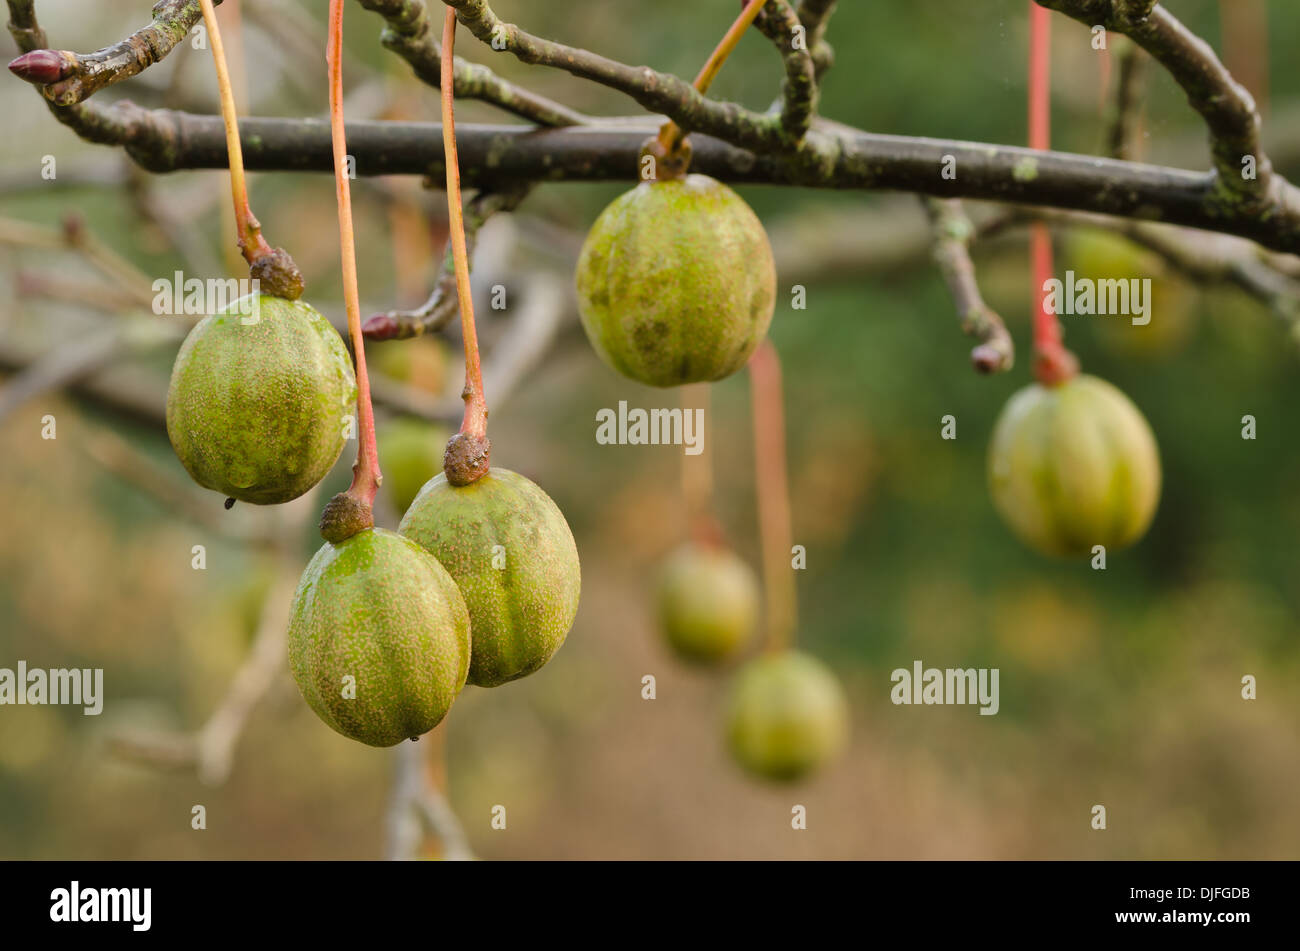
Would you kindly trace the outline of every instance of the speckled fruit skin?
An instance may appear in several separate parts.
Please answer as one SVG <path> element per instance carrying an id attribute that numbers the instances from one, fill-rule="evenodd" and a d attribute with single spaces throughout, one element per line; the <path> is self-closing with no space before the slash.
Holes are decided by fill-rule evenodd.
<path id="1" fill-rule="evenodd" d="M 828 761 L 844 747 L 848 734 L 848 708 L 841 686 L 832 672 L 818 659 L 796 650 L 763 654 L 742 668 L 731 691 L 727 716 L 727 738 L 732 753 L 746 770 L 761 777 L 784 781 L 798 779 Z"/>
<path id="2" fill-rule="evenodd" d="M 679 181 L 644 182 L 611 203 L 597 219 L 582 248 L 575 276 L 582 324 L 596 352 L 616 371 L 641 382 L 661 387 L 722 379 L 742 367 L 766 334 L 775 306 L 775 266 L 766 233 L 750 207 L 728 187 L 707 176 L 692 174 Z"/>
<path id="3" fill-rule="evenodd" d="M 430 731 L 444 718 L 466 681 L 471 651 L 469 614 L 455 582 L 433 556 L 409 539 L 382 529 L 367 529 L 336 545 L 327 542 L 307 565 L 295 595 L 288 635 L 289 664 L 304 699 L 328 726 L 345 736 L 373 746 L 386 747 Z M 346 676 L 355 677 L 355 698 L 344 697 Z"/>
<path id="4" fill-rule="evenodd" d="M 468 683 L 490 688 L 526 676 L 543 666 L 562 645 L 577 613 L 580 590 L 580 567 L 575 542 L 565 519 L 550 497 L 530 480 L 510 470 L 495 468 L 468 486 L 454 487 L 440 474 L 428 482 L 402 519 L 398 531 L 428 549 L 456 580 L 468 608 L 472 624 L 473 652 Z M 504 567 L 494 566 L 494 555 L 504 556 Z"/>
<path id="5" fill-rule="evenodd" d="M 758 586 L 752 570 L 733 552 L 725 548 L 692 544 L 679 547 L 666 561 L 658 584 L 657 599 L 659 626 L 674 651 L 685 660 L 703 664 L 717 663 L 734 655 L 752 637 L 758 613 Z"/>
<path id="6" fill-rule="evenodd" d="M 1142 536 L 1153 518 L 1160 494 L 1161 470 L 1155 437 L 1143 415 L 1120 390 L 1099 378 L 1083 375 L 1054 388 L 1034 384 L 1016 393 L 1003 409 L 993 431 L 988 460 L 990 490 L 997 510 L 1023 543 L 1046 555 L 1073 557 L 1089 554 L 1096 544 L 1110 551 L 1127 546 Z"/>
<path id="7" fill-rule="evenodd" d="M 344 418 L 355 411 L 356 387 L 351 361 L 338 333 L 319 312 L 302 302 L 258 294 L 258 321 L 246 324 L 236 311 L 238 301 L 222 312 L 202 319 L 188 334 L 175 360 L 167 399 L 166 418 L 169 437 L 176 454 L 197 483 L 235 499 L 256 504 L 277 504 L 296 498 L 318 483 L 331 469 L 346 445 Z"/>
<path id="8" fill-rule="evenodd" d="M 402 417 L 386 421 L 377 428 L 377 439 L 384 477 L 382 487 L 392 501 L 399 515 L 407 510 L 427 481 L 442 468 L 445 445 L 451 433 L 444 427 L 411 417 Z"/>

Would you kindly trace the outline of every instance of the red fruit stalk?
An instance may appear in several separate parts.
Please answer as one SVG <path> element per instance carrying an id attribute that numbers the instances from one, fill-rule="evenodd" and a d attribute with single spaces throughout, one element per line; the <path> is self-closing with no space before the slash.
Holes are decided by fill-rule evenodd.
<path id="1" fill-rule="evenodd" d="M 444 467 L 448 480 L 456 485 L 470 484 L 488 471 L 489 444 L 486 435 L 488 410 L 482 384 L 481 366 L 471 292 L 468 257 L 463 217 L 454 115 L 454 40 L 457 20 L 454 8 L 448 7 L 444 22 L 441 70 L 441 106 L 447 189 L 449 229 L 466 362 L 466 375 L 464 391 L 465 413 L 460 431 L 448 444 Z"/>
<path id="2" fill-rule="evenodd" d="M 1031 229 L 1031 271 L 1035 304 L 1034 323 L 1035 377 L 1045 385 L 1057 385 L 1074 376 L 1078 369 L 1077 360 L 1063 345 L 1060 325 L 1055 315 L 1048 309 L 1046 283 L 1054 277 L 1053 256 L 1050 235 L 1046 225 L 1040 222 Z M 1030 30 L 1028 108 L 1029 145 L 1031 149 L 1047 150 L 1050 146 L 1050 11 L 1030 0 Z"/>
<path id="3" fill-rule="evenodd" d="M 766 599 L 767 649 L 772 652 L 789 648 L 793 642 L 797 614 L 795 580 L 791 564 L 792 530 L 786 466 L 786 449 L 781 366 L 775 346 L 766 338 L 755 351 L 749 362 L 754 439 L 756 486 Z"/>
<path id="4" fill-rule="evenodd" d="M 273 250 L 261 233 L 261 227 L 249 204 L 235 102 L 221 35 L 212 0 L 200 0 L 204 20 L 211 42 L 228 150 L 228 160 L 239 247 L 246 261 L 251 265 L 258 259 L 272 256 Z"/>
<path id="5" fill-rule="evenodd" d="M 342 98 L 342 38 L 343 0 L 330 0 L 327 53 L 330 119 L 336 187 L 344 295 L 349 335 L 354 350 L 358 393 L 359 453 L 353 468 L 353 481 L 346 494 L 370 510 L 382 478 L 378 460 L 374 420 L 361 325 L 359 296 Z"/>

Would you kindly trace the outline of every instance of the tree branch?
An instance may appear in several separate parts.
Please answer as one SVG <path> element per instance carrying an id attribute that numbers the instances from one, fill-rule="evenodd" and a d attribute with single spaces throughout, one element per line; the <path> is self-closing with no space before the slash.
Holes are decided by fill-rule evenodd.
<path id="1" fill-rule="evenodd" d="M 542 126 L 556 127 L 589 123 L 591 118 L 564 105 L 504 80 L 487 67 L 454 57 L 454 90 L 456 97 L 482 100 Z M 440 85 L 441 53 L 436 30 L 432 28 L 425 0 L 359 0 L 362 6 L 383 16 L 387 24 L 381 36 L 382 45 L 408 61 L 421 81 L 436 88 Z"/>
<path id="2" fill-rule="evenodd" d="M 834 50 L 825 39 L 826 24 L 835 8 L 837 0 L 800 0 L 797 17 L 806 30 L 806 44 L 815 66 L 815 77 L 819 83 L 823 75 L 834 64 Z"/>
<path id="3" fill-rule="evenodd" d="M 693 168 L 726 181 L 844 189 L 896 190 L 940 197 L 979 199 L 1084 211 L 1170 223 L 1243 236 L 1277 251 L 1300 254 L 1300 192 L 1274 174 L 1277 203 L 1267 215 L 1225 208 L 1215 197 L 1215 174 L 1005 145 L 875 134 L 821 121 L 813 123 L 801 152 L 759 155 L 701 135 L 694 138 Z M 515 126 L 465 125 L 458 129 L 464 181 L 477 187 L 501 188 L 516 181 L 631 181 L 642 142 L 659 128 L 653 119 L 546 130 Z M 220 118 L 118 103 L 106 110 L 117 140 L 138 163 L 152 171 L 226 167 L 225 138 Z M 412 174 L 442 176 L 441 129 L 436 123 L 359 121 L 348 122 L 348 142 L 359 175 Z M 330 171 L 332 159 L 328 125 L 320 120 L 249 118 L 240 122 L 247 167 L 252 170 Z M 944 179 L 939 173 L 950 155 L 959 173 L 955 179 Z"/>
<path id="4" fill-rule="evenodd" d="M 46 98 L 58 106 L 70 106 L 83 101 L 101 89 L 135 75 L 161 60 L 185 38 L 202 16 L 198 0 L 159 0 L 152 8 L 152 22 L 119 42 L 89 54 L 80 54 L 70 51 L 45 49 L 45 40 L 42 33 L 34 46 L 24 47 L 25 53 L 9 64 L 9 68 L 20 78 L 38 85 Z M 26 11 L 33 24 L 32 0 L 10 0 L 11 13 L 17 8 Z"/>
<path id="5" fill-rule="evenodd" d="M 767 150 L 781 149 L 789 146 L 779 117 L 757 113 L 733 103 L 714 101 L 699 93 L 691 84 L 672 74 L 658 72 L 648 67 L 633 67 L 589 51 L 537 37 L 501 20 L 484 0 L 443 0 L 458 11 L 458 19 L 480 40 L 495 49 L 509 51 L 523 62 L 557 68 L 625 93 L 648 110 L 665 114 L 686 132 L 699 131 L 745 147 Z"/>
<path id="6" fill-rule="evenodd" d="M 1142 96 L 1147 62 L 1146 55 L 1140 47 L 1130 41 L 1125 40 L 1122 47 L 1115 51 L 1119 62 L 1118 81 L 1108 137 L 1108 150 L 1111 157 L 1123 160 L 1134 159 L 1141 116 Z"/>
<path id="7" fill-rule="evenodd" d="M 796 30 L 800 23 L 793 10 L 785 0 L 769 0 L 755 22 L 755 26 L 772 41 L 781 56 L 785 71 L 782 87 L 782 98 L 779 112 L 783 129 L 790 138 L 797 141 L 806 134 L 816 111 L 818 92 L 814 63 L 808 51 L 794 45 Z"/>
<path id="8" fill-rule="evenodd" d="M 1014 363 L 1014 344 L 1000 316 L 986 304 L 980 291 L 969 252 L 969 245 L 975 234 L 975 228 L 957 199 L 930 199 L 925 202 L 934 230 L 933 257 L 943 275 L 957 310 L 963 332 L 981 341 L 971 352 L 971 361 L 975 369 L 984 374 L 1009 370 Z"/>
<path id="9" fill-rule="evenodd" d="M 1098 24 L 1127 36 L 1152 55 L 1184 90 L 1192 107 L 1202 116 L 1210 132 L 1212 154 L 1216 171 L 1215 194 L 1225 213 L 1261 212 L 1280 203 L 1280 196 L 1273 186 L 1272 165 L 1262 149 L 1260 139 L 1261 119 L 1251 94 L 1233 78 L 1206 41 L 1198 37 L 1155 0 L 1035 0 L 1039 5 L 1062 13 L 1089 26 Z M 1254 177 L 1244 174 L 1243 161 L 1252 156 L 1256 165 Z"/>
<path id="10" fill-rule="evenodd" d="M 412 310 L 391 310 L 368 319 L 363 327 L 364 336 L 372 340 L 405 339 L 441 330 L 458 314 L 458 301 L 451 243 L 449 238 L 438 280 L 430 296 L 421 306 Z M 472 258 L 478 232 L 485 222 L 498 211 L 510 211 L 517 207 L 531 189 L 526 185 L 505 191 L 480 191 L 466 205 L 464 222 L 467 253 Z"/>

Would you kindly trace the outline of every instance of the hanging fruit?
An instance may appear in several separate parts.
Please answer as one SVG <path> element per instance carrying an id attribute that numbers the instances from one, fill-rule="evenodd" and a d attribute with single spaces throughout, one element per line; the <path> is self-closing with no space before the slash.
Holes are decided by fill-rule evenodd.
<path id="1" fill-rule="evenodd" d="M 775 308 L 775 265 L 766 232 L 751 208 L 731 189 L 707 175 L 688 174 L 691 146 L 680 128 L 670 122 L 642 148 L 640 165 L 643 181 L 610 204 L 598 217 L 581 250 L 575 277 L 582 326 L 598 355 L 615 370 L 639 382 L 661 387 L 723 379 L 743 367 L 767 332 Z M 752 0 L 696 78 L 694 88 L 703 93 L 742 34 L 763 7 L 761 0 Z"/>
<path id="2" fill-rule="evenodd" d="M 289 665 L 306 703 L 336 732 L 372 746 L 390 746 L 433 729 L 443 719 L 467 679 L 471 652 L 469 612 L 455 581 L 431 554 L 405 537 L 373 526 L 373 504 L 381 478 L 361 322 L 342 104 L 341 56 L 343 0 L 331 0 L 328 51 L 330 112 L 338 208 L 343 283 L 349 330 L 357 356 L 359 450 L 350 487 L 329 501 L 320 521 L 325 543 L 306 568 L 295 594 L 288 634 Z"/>
<path id="3" fill-rule="evenodd" d="M 676 654 L 685 660 L 701 664 L 715 664 L 733 657 L 743 649 L 753 636 L 757 622 L 759 590 L 753 572 L 741 558 L 725 547 L 691 542 L 677 549 L 664 564 L 656 593 L 658 623 L 663 634 Z"/>
<path id="4" fill-rule="evenodd" d="M 486 432 L 488 410 L 483 390 L 463 221 L 454 121 L 452 59 L 456 21 L 454 9 L 448 8 L 444 26 L 442 104 L 450 230 L 466 357 L 465 415 L 461 429 L 447 444 L 443 471 L 424 487 L 403 518 L 398 531 L 422 545 L 446 567 L 462 592 L 470 615 L 473 646 L 468 683 L 489 688 L 526 676 L 543 666 L 562 645 L 576 617 L 581 585 L 579 557 L 570 529 L 558 507 L 540 487 L 518 473 L 490 466 L 490 444 Z"/>
<path id="5" fill-rule="evenodd" d="M 230 174 L 241 251 L 250 266 L 250 275 L 266 292 L 235 301 L 221 312 L 207 315 L 188 333 L 174 363 L 166 404 L 167 433 L 177 456 L 195 481 L 232 499 L 258 504 L 277 504 L 296 498 L 318 483 L 331 469 L 343 451 L 349 432 L 349 416 L 357 396 L 353 367 L 338 333 L 320 313 L 300 299 L 303 278 L 287 252 L 269 247 L 248 202 L 235 107 L 219 31 L 211 0 L 203 0 L 203 13 L 211 39 L 227 139 Z"/>

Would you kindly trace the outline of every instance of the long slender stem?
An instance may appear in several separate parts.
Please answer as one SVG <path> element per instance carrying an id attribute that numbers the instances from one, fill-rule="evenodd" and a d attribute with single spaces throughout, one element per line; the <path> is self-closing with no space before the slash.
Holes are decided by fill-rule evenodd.
<path id="1" fill-rule="evenodd" d="M 460 433 L 481 437 L 485 435 L 488 411 L 482 384 L 481 366 L 471 292 L 467 248 L 462 208 L 459 170 L 454 121 L 454 41 L 456 26 L 456 11 L 449 7 L 445 15 L 442 47 L 441 96 L 449 223 L 466 361 L 466 378 L 464 391 L 465 413 Z"/>
<path id="2" fill-rule="evenodd" d="M 1062 383 L 1077 371 L 1077 363 L 1063 346 L 1060 322 L 1048 307 L 1047 283 L 1053 276 L 1053 253 L 1049 228 L 1041 221 L 1031 228 L 1031 274 L 1033 283 L 1035 375 L 1044 386 Z M 1030 30 L 1028 110 L 1029 148 L 1045 151 L 1050 148 L 1050 11 L 1029 0 Z"/>
<path id="3" fill-rule="evenodd" d="M 728 57 L 738 44 L 745 31 L 750 27 L 765 4 L 766 0 L 750 0 L 715 48 L 693 82 L 695 90 L 702 94 L 706 92 Z M 680 144 L 685 134 L 679 125 L 670 121 L 663 126 L 659 135 L 659 141 L 666 153 L 673 153 Z"/>
<path id="4" fill-rule="evenodd" d="M 755 454 L 756 488 L 763 563 L 764 585 L 767 597 L 767 648 L 773 652 L 787 648 L 793 644 L 797 614 L 795 579 L 789 560 L 792 548 L 792 526 L 786 467 L 786 449 L 781 367 L 778 353 L 770 340 L 763 340 L 749 361 Z"/>
<path id="5" fill-rule="evenodd" d="M 272 254 L 272 249 L 262 235 L 260 224 L 252 212 L 248 197 L 236 107 L 218 22 L 212 0 L 200 0 L 203 16 L 211 43 L 223 120 L 226 133 L 230 177 L 239 248 L 250 266 L 257 258 Z"/>
<path id="6" fill-rule="evenodd" d="M 701 453 L 694 456 L 683 453 L 681 475 L 688 529 L 691 537 L 699 545 L 719 544 L 722 540 L 721 527 L 712 512 L 711 504 L 713 485 L 712 456 L 709 447 L 711 441 L 704 439 Z M 707 383 L 692 383 L 679 388 L 682 414 L 694 413 L 698 407 L 708 417 L 712 387 Z"/>
<path id="7" fill-rule="evenodd" d="M 358 391 L 359 453 L 353 468 L 353 480 L 347 494 L 364 503 L 368 509 L 372 505 L 382 477 L 378 461 L 373 412 L 361 325 L 360 306 L 348 171 L 342 96 L 342 44 L 343 0 L 330 0 L 327 57 L 329 80 L 330 119 L 337 198 L 343 285 L 349 335 L 354 350 Z"/>

